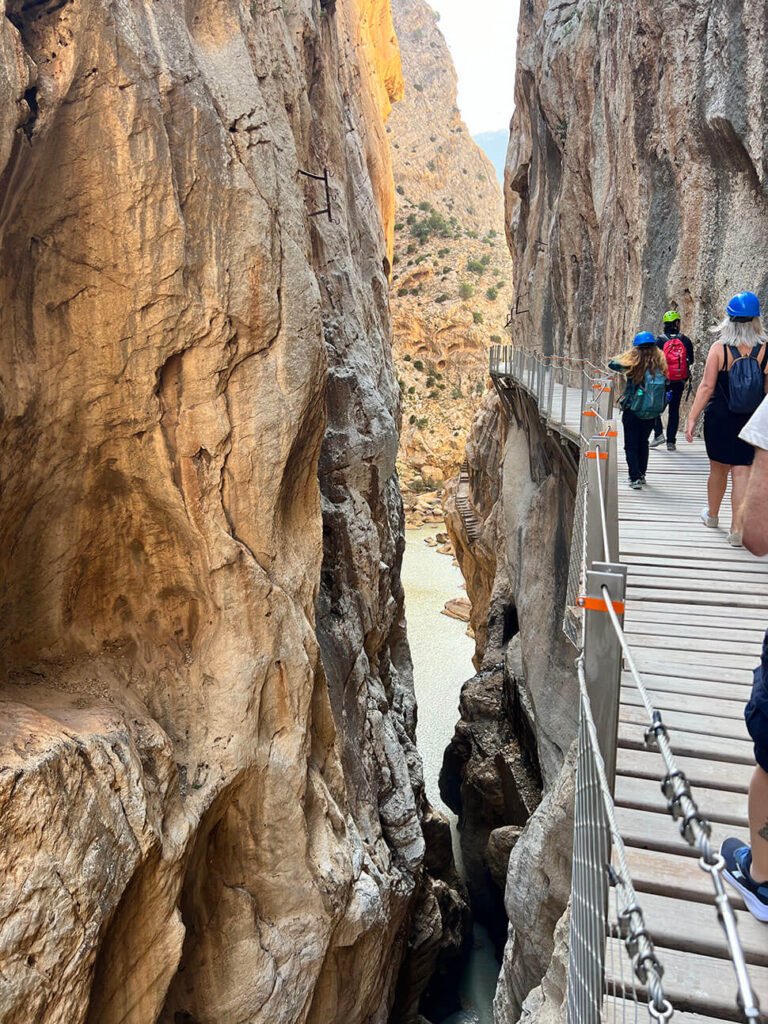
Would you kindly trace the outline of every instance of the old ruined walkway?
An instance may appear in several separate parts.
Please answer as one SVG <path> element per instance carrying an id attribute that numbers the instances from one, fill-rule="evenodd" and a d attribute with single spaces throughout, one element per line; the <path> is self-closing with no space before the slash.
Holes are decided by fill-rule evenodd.
<path id="1" fill-rule="evenodd" d="M 746 794 L 755 759 L 742 715 L 768 620 L 768 561 L 728 546 L 729 498 L 723 503 L 718 530 L 705 529 L 698 516 L 705 502 L 708 461 L 701 439 L 689 445 L 679 436 L 677 452 L 652 449 L 646 487 L 639 492 L 628 489 L 620 435 L 618 487 L 619 561 L 628 567 L 624 630 L 653 703 L 661 713 L 680 769 L 686 773 L 701 812 L 711 823 L 714 850 L 731 834 L 748 839 Z M 627 862 L 659 961 L 664 966 L 663 987 L 675 1010 L 673 1020 L 687 1024 L 743 1020 L 736 1006 L 736 982 L 727 944 L 713 904 L 713 883 L 671 819 L 659 783 L 663 770 L 658 751 L 646 748 L 647 712 L 625 664 L 622 674 L 615 787 L 615 818 L 625 845 Z M 492 376 L 509 414 L 512 389 L 519 388 L 535 401 L 548 428 L 578 445 L 586 389 L 567 386 L 566 374 L 505 356 L 506 361 L 492 358 Z M 755 921 L 731 887 L 727 885 L 751 982 L 763 1008 L 768 1008 L 768 925 Z M 606 989 L 623 982 L 624 992 L 631 970 L 625 953 L 616 940 L 609 939 L 605 965 Z M 605 1020 L 634 1020 L 635 1005 L 611 1002 Z"/>

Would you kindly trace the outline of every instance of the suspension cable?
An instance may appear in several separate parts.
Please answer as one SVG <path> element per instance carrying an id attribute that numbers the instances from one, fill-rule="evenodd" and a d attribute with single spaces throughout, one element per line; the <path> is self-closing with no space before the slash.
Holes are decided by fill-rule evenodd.
<path id="1" fill-rule="evenodd" d="M 699 851 L 699 865 L 711 878 L 714 890 L 717 914 L 723 929 L 737 980 L 739 993 L 739 1003 L 747 1021 L 760 1021 L 759 1005 L 751 985 L 742 947 L 738 935 L 736 918 L 726 892 L 722 874 L 726 862 L 719 853 L 715 854 L 709 840 L 711 829 L 708 821 L 701 816 L 694 800 L 687 777 L 677 766 L 661 714 L 654 706 L 638 670 L 612 602 L 608 587 L 602 586 L 601 590 L 609 616 L 629 669 L 651 723 L 645 733 L 646 746 L 650 748 L 656 745 L 668 771 L 661 784 L 670 814 L 676 820 L 680 819 L 680 832 L 689 845 Z"/>
<path id="2" fill-rule="evenodd" d="M 576 662 L 582 708 L 599 781 L 601 797 L 620 871 L 613 870 L 612 881 L 623 894 L 623 907 L 618 919 L 619 927 L 635 973 L 641 983 L 646 984 L 649 992 L 649 1012 L 655 1021 L 670 1021 L 674 1010 L 665 995 L 662 981 L 663 969 L 656 956 L 653 943 L 647 931 L 642 911 L 639 905 L 626 860 L 624 844 L 615 817 L 613 800 L 607 778 L 587 688 L 583 653 Z"/>

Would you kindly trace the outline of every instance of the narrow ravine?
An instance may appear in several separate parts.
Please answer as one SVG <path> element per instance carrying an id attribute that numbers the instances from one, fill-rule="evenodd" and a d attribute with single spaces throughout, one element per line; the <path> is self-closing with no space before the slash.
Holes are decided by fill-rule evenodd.
<path id="1" fill-rule="evenodd" d="M 444 751 L 452 735 L 458 716 L 458 701 L 463 682 L 473 674 L 472 657 L 475 643 L 467 636 L 465 623 L 440 613 L 446 601 L 463 594 L 461 573 L 450 557 L 439 553 L 424 543 L 426 537 L 434 536 L 435 526 L 406 530 L 406 547 L 402 570 L 409 639 L 413 663 L 415 691 L 419 709 L 418 742 L 423 761 L 427 795 L 431 803 L 450 819 L 454 854 L 459 873 L 463 871 L 456 816 L 440 799 L 438 780 Z M 472 952 L 459 984 L 459 994 L 462 1010 L 432 1024 L 493 1024 L 492 1004 L 499 968 L 492 944 L 484 928 L 475 924 Z"/>

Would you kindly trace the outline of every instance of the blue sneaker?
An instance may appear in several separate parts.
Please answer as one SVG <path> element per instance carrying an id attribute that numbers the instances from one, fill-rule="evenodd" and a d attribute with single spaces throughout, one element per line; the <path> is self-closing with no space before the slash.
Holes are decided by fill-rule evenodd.
<path id="1" fill-rule="evenodd" d="M 757 920 L 768 923 L 768 883 L 757 883 L 751 878 L 750 871 L 752 857 L 750 847 L 737 838 L 732 837 L 723 841 L 719 851 L 725 862 L 724 875 L 742 897 L 748 909 Z"/>

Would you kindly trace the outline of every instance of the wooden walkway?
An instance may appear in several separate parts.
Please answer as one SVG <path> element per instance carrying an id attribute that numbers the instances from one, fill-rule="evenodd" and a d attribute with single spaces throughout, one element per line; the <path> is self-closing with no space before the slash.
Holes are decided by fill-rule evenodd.
<path id="1" fill-rule="evenodd" d="M 706 501 L 707 459 L 702 440 L 690 445 L 678 436 L 678 452 L 667 452 L 666 446 L 651 450 L 647 486 L 640 491 L 629 490 L 624 473 L 619 478 L 620 560 L 629 566 L 625 630 L 641 673 L 670 732 L 672 748 L 691 783 L 700 810 L 712 822 L 712 841 L 716 849 L 729 834 L 748 838 L 746 793 L 755 758 L 742 716 L 768 621 L 768 561 L 727 545 L 731 506 L 727 495 L 717 529 L 707 529 L 698 517 Z M 664 766 L 658 753 L 647 751 L 643 740 L 647 717 L 629 672 L 623 678 L 615 799 L 619 824 L 627 849 L 628 861 L 649 929 L 665 968 L 664 985 L 677 1011 L 673 1020 L 702 1024 L 715 1020 L 741 1021 L 734 1002 L 735 982 L 724 937 L 712 904 L 713 886 L 667 812 L 659 781 Z M 729 885 L 737 915 L 740 935 L 752 982 L 763 1008 L 768 1008 L 768 925 L 755 921 Z"/>
<path id="2" fill-rule="evenodd" d="M 646 487 L 637 492 L 628 487 L 622 439 L 619 435 L 619 558 L 629 567 L 625 631 L 655 706 L 661 711 L 679 767 L 687 774 L 701 813 L 710 820 L 715 849 L 730 834 L 748 839 L 747 791 L 755 760 L 743 716 L 768 619 L 768 561 L 727 545 L 731 497 L 725 496 L 718 529 L 707 529 L 698 517 L 706 502 L 708 462 L 701 439 L 689 445 L 680 433 L 677 452 L 667 452 L 665 445 L 651 451 Z M 736 1005 L 736 981 L 714 905 L 712 884 L 669 814 L 659 784 L 665 769 L 660 754 L 645 748 L 646 714 L 630 673 L 623 672 L 615 792 L 616 814 L 635 888 L 664 970 L 664 987 L 675 1008 L 674 1023 L 699 1024 L 742 1020 Z M 731 886 L 725 883 L 738 919 L 739 932 L 753 985 L 764 1012 L 768 1011 L 768 926 L 753 919 Z M 623 945 L 609 940 L 606 984 L 630 983 L 631 972 Z M 568 387 L 566 422 L 548 425 L 573 440 L 579 437 L 580 392 Z M 646 1020 L 633 1002 L 607 1001 L 606 1021 Z M 562 409 L 558 384 L 553 409 Z"/>

